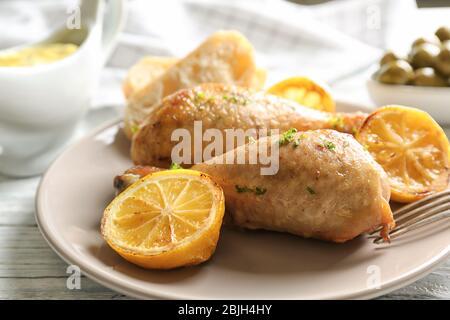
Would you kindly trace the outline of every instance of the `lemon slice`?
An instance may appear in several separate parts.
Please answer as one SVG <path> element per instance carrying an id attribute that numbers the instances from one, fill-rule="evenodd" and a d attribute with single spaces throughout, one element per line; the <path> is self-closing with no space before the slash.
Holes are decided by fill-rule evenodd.
<path id="1" fill-rule="evenodd" d="M 428 195 L 446 189 L 448 185 L 449 173 L 449 142 L 443 130 L 433 119 L 430 115 L 423 111 L 407 107 L 393 105 L 380 108 L 370 115 L 356 135 L 356 139 L 365 146 L 375 159 L 384 169 L 388 175 L 392 192 L 391 197 L 394 201 L 407 203 L 415 201 Z"/>
<path id="2" fill-rule="evenodd" d="M 306 77 L 292 77 L 277 83 L 267 90 L 268 93 L 284 98 L 295 101 L 300 104 L 307 107 L 322 111 L 331 112 L 335 112 L 335 103 L 328 89 L 325 85 L 320 85 L 316 82 Z"/>
<path id="3" fill-rule="evenodd" d="M 222 189 L 205 174 L 191 170 L 178 169 L 157 172 L 150 174 L 136 182 L 115 198 L 105 210 L 102 221 L 102 233 L 107 243 L 119 254 L 127 260 L 137 265 L 147 268 L 168 269 L 182 266 L 198 264 L 209 259 L 214 251 L 218 240 L 224 212 L 224 198 Z"/>

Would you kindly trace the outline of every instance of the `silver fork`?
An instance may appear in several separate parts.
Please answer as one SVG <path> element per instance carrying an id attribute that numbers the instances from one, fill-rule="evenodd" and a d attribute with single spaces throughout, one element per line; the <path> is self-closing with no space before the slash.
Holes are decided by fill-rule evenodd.
<path id="1" fill-rule="evenodd" d="M 396 223 L 396 227 L 389 234 L 390 239 L 394 239 L 408 232 L 430 224 L 450 217 L 450 189 L 446 190 L 424 198 L 420 200 L 404 206 L 394 212 L 393 215 Z M 381 237 L 379 236 L 374 239 L 374 243 L 379 244 L 386 241 Z M 378 229 L 370 233 L 371 237 L 381 230 L 381 228 Z"/>

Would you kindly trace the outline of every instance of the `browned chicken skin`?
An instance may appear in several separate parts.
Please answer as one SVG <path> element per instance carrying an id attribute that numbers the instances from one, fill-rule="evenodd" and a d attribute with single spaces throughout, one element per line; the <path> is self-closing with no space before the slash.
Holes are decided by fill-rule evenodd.
<path id="1" fill-rule="evenodd" d="M 255 93 L 239 87 L 219 84 L 204 84 L 194 88 L 181 90 L 165 98 L 143 124 L 138 132 L 134 135 L 131 152 L 132 159 L 137 164 L 147 164 L 162 167 L 168 167 L 171 162 L 171 150 L 178 142 L 171 140 L 172 132 L 178 128 L 186 128 L 193 137 L 194 121 L 201 121 L 203 131 L 212 128 L 223 130 L 233 128 L 239 128 L 244 130 L 256 128 L 279 129 L 281 132 L 293 127 L 301 131 L 316 129 L 333 129 L 344 132 L 352 133 L 359 128 L 367 115 L 363 113 L 342 113 L 332 114 L 311 109 L 301 106 L 294 102 L 260 92 Z"/>
<path id="2" fill-rule="evenodd" d="M 302 133 L 298 133 L 291 143 L 279 147 L 279 171 L 274 175 L 261 175 L 260 170 L 261 165 L 235 164 L 213 164 L 216 158 L 191 168 L 209 174 L 223 188 L 226 200 L 226 210 L 235 225 L 251 229 L 262 229 L 286 232 L 305 237 L 311 237 L 336 242 L 345 242 L 363 233 L 382 226 L 382 235 L 387 239 L 389 230 L 395 225 L 389 204 L 390 190 L 386 173 L 351 135 L 331 130 L 315 130 Z M 239 146 L 235 151 L 244 150 L 246 154 L 258 148 L 257 143 Z M 278 136 L 260 138 L 259 143 L 273 143 L 278 141 Z M 225 158 L 227 154 L 219 156 Z"/>
<path id="3" fill-rule="evenodd" d="M 137 181 L 141 178 L 151 173 L 163 170 L 163 169 L 157 167 L 149 166 L 135 166 L 127 170 L 122 174 L 115 177 L 113 182 L 114 188 L 116 192 L 116 195 L 124 190 L 132 184 Z"/>

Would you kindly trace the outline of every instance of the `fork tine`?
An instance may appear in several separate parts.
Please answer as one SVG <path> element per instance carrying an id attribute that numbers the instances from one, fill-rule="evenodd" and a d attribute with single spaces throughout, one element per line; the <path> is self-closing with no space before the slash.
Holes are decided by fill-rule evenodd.
<path id="1" fill-rule="evenodd" d="M 413 224 L 429 216 L 431 216 L 443 211 L 450 209 L 450 204 L 449 199 L 443 199 L 448 201 L 443 203 L 441 202 L 431 203 L 420 208 L 415 209 L 411 214 L 405 215 L 402 218 L 396 225 L 396 229 Z"/>
<path id="2" fill-rule="evenodd" d="M 439 205 L 435 207 L 430 210 L 428 210 L 424 206 L 424 210 L 420 210 L 417 215 L 416 215 L 410 218 L 412 219 L 405 220 L 401 223 L 397 225 L 394 231 L 414 224 L 424 219 L 434 215 L 439 214 L 445 211 L 450 209 L 450 202 L 448 202 L 441 205 Z"/>
<path id="3" fill-rule="evenodd" d="M 397 229 L 390 233 L 390 239 L 394 239 L 401 235 L 411 231 L 430 224 L 450 217 L 450 210 L 446 210 L 446 211 L 441 212 L 438 214 L 429 217 L 419 221 L 417 223 Z M 381 237 L 377 237 L 373 242 L 377 244 L 382 244 L 385 240 Z"/>
<path id="4" fill-rule="evenodd" d="M 395 220 L 395 226 L 394 230 L 389 233 L 390 234 L 395 231 L 405 226 L 408 226 L 417 222 L 431 215 L 436 214 L 445 210 L 450 209 L 450 203 L 447 198 L 443 198 L 433 202 L 429 203 L 421 207 L 416 208 L 410 212 L 405 212 L 400 218 Z M 378 238 L 378 234 L 374 234 L 374 232 L 369 234 L 369 238 Z"/>
<path id="5" fill-rule="evenodd" d="M 435 199 L 444 197 L 448 195 L 450 195 L 450 189 L 447 189 L 443 191 L 426 197 L 414 202 L 404 206 L 397 210 L 393 213 L 395 217 L 399 217 L 413 209 L 421 206 L 425 203 L 435 200 Z"/>
<path id="6" fill-rule="evenodd" d="M 396 223 L 401 221 L 410 216 L 413 215 L 423 208 L 426 209 L 449 200 L 445 197 L 449 195 L 450 197 L 450 189 L 446 190 L 424 198 L 418 201 L 409 204 L 402 207 L 394 212 L 393 213 L 394 218 L 396 218 Z M 381 228 L 381 226 L 368 234 L 372 236 L 380 232 Z M 428 202 L 435 200 L 437 202 Z"/>
<path id="7" fill-rule="evenodd" d="M 397 228 L 408 221 L 409 221 L 422 211 L 430 209 L 436 206 L 449 201 L 449 199 L 444 197 L 438 199 L 434 202 L 431 202 L 424 205 L 420 207 L 417 207 L 411 210 L 410 212 L 404 211 L 402 213 L 397 219 L 395 219 L 396 224 L 396 228 Z M 376 230 L 368 234 L 371 236 L 375 236 L 376 237 L 379 235 L 377 234 L 381 229 L 382 228 L 377 228 Z M 426 204 L 426 201 L 422 202 Z"/>

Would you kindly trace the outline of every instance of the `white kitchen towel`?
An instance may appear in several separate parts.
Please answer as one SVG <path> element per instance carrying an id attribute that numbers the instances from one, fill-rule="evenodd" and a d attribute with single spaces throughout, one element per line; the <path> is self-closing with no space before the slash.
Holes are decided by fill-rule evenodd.
<path id="1" fill-rule="evenodd" d="M 377 59 L 381 51 L 337 30 L 333 25 L 339 24 L 344 32 L 349 20 L 364 23 L 363 15 L 367 13 L 360 2 L 365 2 L 367 8 L 378 4 L 379 8 L 388 0 L 376 0 L 358 1 L 359 6 L 352 5 L 354 0 L 333 1 L 319 6 L 303 6 L 281 0 L 128 0 L 128 17 L 126 26 L 119 38 L 118 44 L 103 73 L 98 93 L 94 101 L 93 105 L 112 104 L 123 104 L 123 99 L 120 89 L 120 83 L 128 68 L 144 55 L 183 56 L 193 49 L 212 32 L 222 29 L 234 29 L 243 33 L 252 43 L 256 49 L 258 64 L 268 69 L 269 73 L 268 82 L 270 84 L 283 78 L 295 75 L 310 75 L 325 81 L 332 82 L 366 67 Z M 0 28 L 7 31 L 0 34 L 0 48 L 6 47 L 38 39 L 57 26 L 61 25 L 67 16 L 67 8 L 76 4 L 76 0 L 58 1 L 54 0 L 14 1 L 2 0 L 0 4 Z M 359 8 L 354 13 L 351 8 Z M 363 25 L 357 28 L 365 30 Z"/>
<path id="2" fill-rule="evenodd" d="M 256 48 L 258 63 L 269 70 L 269 83 L 287 76 L 301 74 L 313 75 L 329 82 L 367 66 L 375 60 L 380 53 L 378 50 L 344 34 L 314 18 L 313 9 L 280 0 L 258 1 L 188 0 L 167 0 L 165 1 L 131 1 L 127 27 L 121 39 L 121 43 L 111 61 L 112 66 L 121 67 L 125 64 L 130 64 L 146 53 L 165 55 L 183 56 L 214 31 L 222 29 L 234 29 L 243 33 Z"/>

